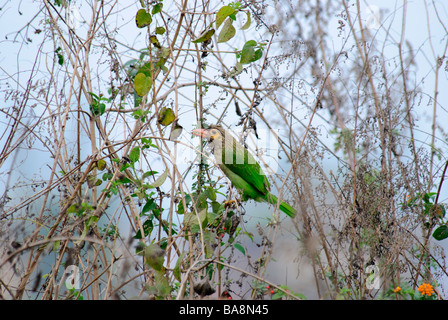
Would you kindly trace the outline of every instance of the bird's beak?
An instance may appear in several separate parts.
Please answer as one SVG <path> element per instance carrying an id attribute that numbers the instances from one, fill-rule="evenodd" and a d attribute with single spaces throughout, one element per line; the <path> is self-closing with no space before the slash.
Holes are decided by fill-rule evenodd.
<path id="1" fill-rule="evenodd" d="M 210 134 L 208 130 L 204 129 L 196 129 L 192 131 L 192 134 L 198 136 L 202 138 L 209 138 L 210 136 Z"/>

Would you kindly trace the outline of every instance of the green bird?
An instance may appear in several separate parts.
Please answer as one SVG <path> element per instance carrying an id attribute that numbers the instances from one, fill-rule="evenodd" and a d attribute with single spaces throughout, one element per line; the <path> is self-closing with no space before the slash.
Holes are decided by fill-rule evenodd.
<path id="1" fill-rule="evenodd" d="M 277 206 L 278 198 L 270 192 L 270 184 L 259 164 L 247 149 L 242 146 L 235 138 L 222 127 L 218 125 L 212 125 L 207 129 L 196 129 L 192 131 L 193 134 L 207 140 L 211 148 L 217 163 L 220 168 L 232 183 L 234 187 L 240 191 L 242 196 L 242 200 L 245 201 L 252 199 L 258 202 L 267 202 Z M 279 207 L 283 212 L 292 218 L 296 213 L 295 209 L 285 202 L 281 202 Z"/>

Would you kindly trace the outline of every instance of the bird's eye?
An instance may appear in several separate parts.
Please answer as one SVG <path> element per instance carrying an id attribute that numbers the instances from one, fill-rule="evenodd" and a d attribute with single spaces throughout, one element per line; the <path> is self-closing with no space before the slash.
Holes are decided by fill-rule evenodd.
<path id="1" fill-rule="evenodd" d="M 213 135 L 217 134 L 217 130 L 215 129 L 213 129 L 211 130 L 212 134 Z"/>

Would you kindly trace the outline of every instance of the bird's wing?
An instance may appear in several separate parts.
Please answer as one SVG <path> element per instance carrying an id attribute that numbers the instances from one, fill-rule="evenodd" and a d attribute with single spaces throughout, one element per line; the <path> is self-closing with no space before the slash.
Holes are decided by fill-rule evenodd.
<path id="1" fill-rule="evenodd" d="M 238 175 L 264 195 L 269 192 L 270 188 L 269 182 L 259 164 L 246 148 L 245 148 L 232 137 L 232 143 L 233 147 L 229 149 L 230 143 L 225 147 L 223 142 L 223 148 L 226 152 L 222 152 L 222 164 L 226 166 L 231 171 Z"/>

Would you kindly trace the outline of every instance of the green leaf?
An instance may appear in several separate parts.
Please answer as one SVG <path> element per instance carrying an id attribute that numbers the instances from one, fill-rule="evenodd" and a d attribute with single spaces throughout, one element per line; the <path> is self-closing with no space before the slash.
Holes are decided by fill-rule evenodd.
<path id="1" fill-rule="evenodd" d="M 99 103 L 101 104 L 92 104 L 91 107 L 92 114 L 98 116 L 98 115 L 100 116 L 104 114 L 106 107 L 104 103 Z"/>
<path id="2" fill-rule="evenodd" d="M 93 97 L 93 101 L 90 105 L 90 110 L 94 116 L 99 116 L 105 113 L 106 106 L 104 103 L 100 103 L 101 100 L 106 100 L 108 99 L 98 97 L 97 95 L 91 92 L 87 92 Z"/>
<path id="3" fill-rule="evenodd" d="M 153 224 L 152 220 L 148 219 L 142 225 L 144 233 L 144 235 L 142 238 L 141 230 L 139 229 L 136 234 L 133 238 L 136 239 L 141 239 L 150 235 L 153 229 Z"/>
<path id="4" fill-rule="evenodd" d="M 235 9 L 229 6 L 224 6 L 217 12 L 216 17 L 216 28 L 218 29 L 220 26 L 228 16 L 232 15 L 235 11 Z"/>
<path id="5" fill-rule="evenodd" d="M 60 240 L 56 241 L 53 243 L 53 251 L 57 252 L 60 246 Z"/>
<path id="6" fill-rule="evenodd" d="M 200 43 L 204 42 L 208 40 L 214 35 L 215 31 L 215 29 L 211 29 L 201 34 L 197 39 L 191 41 L 194 43 Z"/>
<path id="7" fill-rule="evenodd" d="M 101 159 L 97 161 L 97 166 L 98 170 L 103 171 L 106 167 L 107 165 L 105 160 Z"/>
<path id="8" fill-rule="evenodd" d="M 182 261 L 184 257 L 185 254 L 183 252 L 179 257 L 173 270 L 173 274 L 176 280 L 181 281 L 181 267 Z"/>
<path id="9" fill-rule="evenodd" d="M 151 78 L 151 68 L 152 70 L 151 64 L 152 63 L 148 62 L 141 66 L 137 72 L 137 74 L 142 73 L 146 76 L 150 78 Z"/>
<path id="10" fill-rule="evenodd" d="M 195 223 L 196 222 L 191 229 L 191 232 L 195 233 L 201 231 L 201 227 L 203 230 L 207 225 L 208 221 L 207 220 L 207 210 L 205 209 L 200 212 L 199 213 L 199 220 L 201 221 L 201 225 L 199 228 L 199 224 L 197 219 L 195 219 Z"/>
<path id="11" fill-rule="evenodd" d="M 239 243 L 235 243 L 234 246 L 234 248 L 238 250 L 244 255 L 246 255 L 244 247 L 240 244 Z"/>
<path id="12" fill-rule="evenodd" d="M 130 151 L 129 156 L 130 162 L 133 164 L 139 160 L 140 154 L 140 149 L 139 147 L 135 147 Z"/>
<path id="13" fill-rule="evenodd" d="M 437 193 L 435 192 L 431 192 L 429 193 L 425 193 L 422 198 L 425 203 L 432 203 L 432 202 L 434 199 Z"/>
<path id="14" fill-rule="evenodd" d="M 254 241 L 253 236 L 253 234 L 248 232 L 244 232 L 244 234 L 248 236 L 251 240 L 253 242 Z"/>
<path id="15" fill-rule="evenodd" d="M 150 211 L 154 210 L 157 206 L 155 202 L 151 197 L 146 203 L 142 209 L 142 210 L 141 214 L 143 215 L 149 212 Z"/>
<path id="16" fill-rule="evenodd" d="M 205 194 L 203 192 L 198 195 L 195 191 L 192 195 L 193 195 L 193 204 L 195 208 L 195 211 L 200 212 L 204 209 L 207 209 L 208 207 L 207 198 Z"/>
<path id="17" fill-rule="evenodd" d="M 156 171 L 148 171 L 144 173 L 142 177 L 144 179 L 150 176 L 154 176 L 152 175 L 159 173 Z"/>
<path id="18" fill-rule="evenodd" d="M 223 211 L 224 207 L 225 206 L 220 203 L 216 201 L 212 201 L 211 203 L 212 209 L 214 213 L 218 213 L 222 211 Z"/>
<path id="19" fill-rule="evenodd" d="M 185 205 L 188 209 L 188 207 L 191 202 L 191 196 L 189 194 L 185 194 L 185 198 L 182 198 L 181 201 L 179 201 L 177 213 L 180 214 L 184 214 L 184 202 L 185 200 Z"/>
<path id="20" fill-rule="evenodd" d="M 256 41 L 252 40 L 250 40 L 246 42 L 242 49 L 240 63 L 243 64 L 248 64 L 256 60 L 255 57 L 255 48 L 257 44 Z"/>
<path id="21" fill-rule="evenodd" d="M 89 188 L 93 188 L 94 186 L 98 186 L 102 184 L 102 180 L 101 179 L 97 179 L 96 176 L 92 175 L 88 175 L 87 179 L 87 183 Z"/>
<path id="22" fill-rule="evenodd" d="M 152 11 L 152 13 L 153 15 L 158 13 L 162 11 L 163 5 L 163 3 L 158 3 L 154 5 Z"/>
<path id="23" fill-rule="evenodd" d="M 432 215 L 433 211 L 433 207 L 434 208 L 433 204 L 429 203 L 425 203 L 424 206 L 424 211 L 425 215 L 428 215 L 430 212 Z"/>
<path id="24" fill-rule="evenodd" d="M 192 212 L 188 212 L 184 214 L 183 225 L 187 228 L 191 228 L 197 221 L 196 215 Z"/>
<path id="25" fill-rule="evenodd" d="M 92 92 L 86 92 L 88 93 L 94 98 L 99 101 L 100 99 L 100 97 L 94 93 Z"/>
<path id="26" fill-rule="evenodd" d="M 233 25 L 233 21 L 231 19 L 227 19 L 218 37 L 218 43 L 226 42 L 231 39 L 235 36 L 236 31 Z"/>
<path id="27" fill-rule="evenodd" d="M 133 181 L 124 175 L 120 176 L 122 177 L 118 177 L 116 181 L 115 180 L 116 185 L 123 184 L 132 183 Z"/>
<path id="28" fill-rule="evenodd" d="M 147 10 L 143 9 L 139 9 L 136 15 L 136 24 L 138 28 L 143 28 L 151 24 L 152 20 L 152 18 L 150 14 L 145 11 Z"/>
<path id="29" fill-rule="evenodd" d="M 207 222 L 209 226 L 218 226 L 219 222 L 220 223 L 222 216 L 223 215 L 215 212 L 207 212 Z"/>
<path id="30" fill-rule="evenodd" d="M 113 174 L 109 172 L 105 172 L 102 177 L 103 181 L 105 181 L 110 180 L 113 176 Z"/>
<path id="31" fill-rule="evenodd" d="M 197 216 L 194 212 L 190 212 L 186 214 L 185 213 L 183 224 L 188 228 L 190 228 L 191 232 L 195 233 L 200 232 L 200 227 L 205 228 L 207 224 L 207 213 L 206 209 L 203 209 Z M 201 224 L 201 227 L 200 226 L 199 226 L 199 221 Z"/>
<path id="32" fill-rule="evenodd" d="M 159 112 L 158 117 L 158 121 L 161 125 L 166 126 L 170 125 L 175 119 L 175 115 L 173 110 L 172 109 L 167 107 L 163 107 Z"/>
<path id="33" fill-rule="evenodd" d="M 261 49 L 257 49 L 259 50 L 256 50 L 254 54 L 254 58 L 252 62 L 259 60 L 262 56 L 263 55 L 263 51 Z"/>
<path id="34" fill-rule="evenodd" d="M 159 35 L 163 35 L 166 31 L 167 30 L 163 27 L 156 27 L 155 33 Z"/>
<path id="35" fill-rule="evenodd" d="M 209 230 L 204 230 L 203 235 L 205 249 L 204 247 L 206 258 L 210 258 L 213 256 L 214 250 L 216 246 L 216 233 Z"/>
<path id="36" fill-rule="evenodd" d="M 58 63 L 59 65 L 63 65 L 64 61 L 63 55 L 60 52 L 62 51 L 61 47 L 58 47 L 55 51 L 56 54 L 58 58 Z"/>
<path id="37" fill-rule="evenodd" d="M 211 187 L 206 187 L 204 191 L 207 197 L 208 198 L 213 201 L 216 201 L 216 194 L 215 190 Z"/>
<path id="38" fill-rule="evenodd" d="M 280 299 L 285 296 L 284 292 L 280 291 L 276 291 L 272 296 L 272 298 L 271 296 L 272 300 L 276 300 Z"/>
<path id="39" fill-rule="evenodd" d="M 152 82 L 151 77 L 146 76 L 144 73 L 139 73 L 135 76 L 134 81 L 134 88 L 137 94 L 138 95 L 142 97 L 146 95 L 149 91 L 152 86 Z"/>
<path id="40" fill-rule="evenodd" d="M 166 297 L 170 294 L 171 290 L 171 288 L 168 281 L 163 272 L 157 272 L 154 277 L 155 282 L 153 288 L 155 288 L 156 292 L 154 293 L 158 296 L 161 296 L 162 298 Z"/>
<path id="41" fill-rule="evenodd" d="M 112 173 L 108 172 L 104 173 L 103 174 L 103 181 L 106 181 L 112 179 L 112 178 L 114 175 Z"/>
<path id="42" fill-rule="evenodd" d="M 89 188 L 93 188 L 91 187 L 95 186 L 96 181 L 96 177 L 93 175 L 88 175 L 87 178 L 87 183 Z"/>
<path id="43" fill-rule="evenodd" d="M 152 268 L 157 271 L 161 271 L 163 268 L 164 259 L 165 251 L 161 249 L 159 245 L 155 244 L 150 244 L 150 245 L 146 247 L 144 255 L 146 264 L 147 264 Z"/>
<path id="44" fill-rule="evenodd" d="M 91 228 L 90 227 L 95 225 L 99 219 L 99 217 L 97 216 L 93 216 L 89 217 L 89 218 L 86 223 L 87 228 Z"/>
<path id="45" fill-rule="evenodd" d="M 74 242 L 77 244 L 79 244 L 84 239 L 88 232 L 90 228 L 96 224 L 99 219 L 99 217 L 97 216 L 90 216 L 84 225 L 84 228 L 81 235 L 79 240 Z"/>
<path id="46" fill-rule="evenodd" d="M 444 225 L 441 225 L 434 231 L 433 236 L 435 239 L 440 241 L 445 239 L 448 238 L 448 226 Z"/>
<path id="47" fill-rule="evenodd" d="M 246 12 L 247 17 L 247 21 L 245 23 L 241 28 L 241 30 L 245 30 L 249 28 L 251 24 L 251 17 L 250 12 Z"/>
<path id="48" fill-rule="evenodd" d="M 246 47 L 253 47 L 257 46 L 257 42 L 254 40 L 248 40 L 245 44 L 243 48 Z"/>

